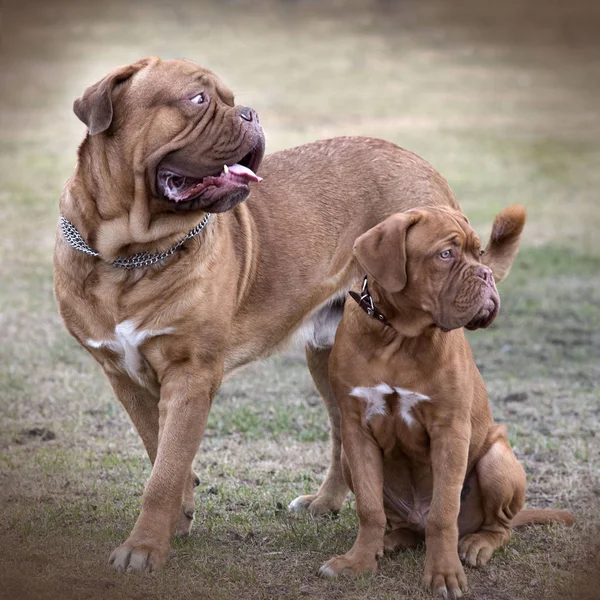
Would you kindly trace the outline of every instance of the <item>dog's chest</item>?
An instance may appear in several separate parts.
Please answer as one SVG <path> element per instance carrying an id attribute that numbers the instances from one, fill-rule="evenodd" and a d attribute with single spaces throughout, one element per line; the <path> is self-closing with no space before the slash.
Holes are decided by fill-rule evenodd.
<path id="1" fill-rule="evenodd" d="M 102 363 L 105 370 L 110 371 L 115 369 L 125 373 L 134 381 L 144 387 L 155 387 L 155 374 L 152 368 L 142 353 L 143 344 L 152 338 L 171 333 L 174 329 L 168 328 L 157 330 L 137 328 L 133 320 L 126 320 L 116 325 L 113 336 L 103 339 L 93 339 L 89 338 L 85 341 L 86 345 L 92 349 L 101 351 Z"/>

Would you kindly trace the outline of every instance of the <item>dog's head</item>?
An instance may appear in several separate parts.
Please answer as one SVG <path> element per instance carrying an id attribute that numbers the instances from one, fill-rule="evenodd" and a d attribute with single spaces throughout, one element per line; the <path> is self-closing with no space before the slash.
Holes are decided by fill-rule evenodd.
<path id="1" fill-rule="evenodd" d="M 470 329 L 485 328 L 491 325 L 498 313 L 500 302 L 492 270 L 496 264 L 502 266 L 502 275 L 506 274 L 518 250 L 518 242 L 526 219 L 523 207 L 511 206 L 495 218 L 490 244 L 485 251 L 467 219 L 460 212 L 449 209 L 426 208 L 395 214 L 362 235 L 355 241 L 354 252 L 360 264 L 378 284 L 382 291 L 388 306 L 414 309 L 428 316 L 431 322 L 446 331 L 462 327 Z"/>
<path id="2" fill-rule="evenodd" d="M 146 188 L 150 193 L 150 213 L 156 213 L 181 210 L 219 212 L 228 210 L 249 196 L 249 183 L 261 180 L 255 173 L 264 155 L 264 135 L 255 111 L 247 107 L 235 105 L 233 94 L 214 73 L 186 60 L 161 60 L 157 58 L 147 58 L 130 65 L 116 69 L 87 89 L 74 103 L 74 112 L 88 127 L 90 136 L 103 141 L 107 158 L 117 155 L 118 160 L 130 167 L 132 173 L 144 175 Z"/>

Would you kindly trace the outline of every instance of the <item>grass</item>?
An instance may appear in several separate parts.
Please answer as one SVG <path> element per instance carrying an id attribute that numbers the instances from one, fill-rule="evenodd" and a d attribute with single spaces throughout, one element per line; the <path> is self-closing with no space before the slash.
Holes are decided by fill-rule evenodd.
<path id="1" fill-rule="evenodd" d="M 484 570 L 467 570 L 473 599 L 598 598 L 600 368 L 600 252 L 597 247 L 600 138 L 598 7 L 579 0 L 563 3 L 520 3 L 347 1 L 343 3 L 302 1 L 144 3 L 5 0 L 0 51 L 0 165 L 0 332 L 0 599 L 280 599 L 427 598 L 418 588 L 424 560 L 424 549 L 385 557 L 376 576 L 327 582 L 315 576 L 321 562 L 350 548 L 357 526 L 352 500 L 337 517 L 318 520 L 287 513 L 286 505 L 297 495 L 317 489 L 328 463 L 326 412 L 312 385 L 301 351 L 294 349 L 245 370 L 220 389 L 195 466 L 203 481 L 196 492 L 198 512 L 191 538 L 175 542 L 169 567 L 158 575 L 117 576 L 106 565 L 109 552 L 126 537 L 135 520 L 149 467 L 139 440 L 97 366 L 61 327 L 52 294 L 51 256 L 59 190 L 72 171 L 83 128 L 70 111 L 72 100 L 110 69 L 148 54 L 189 57 L 214 69 L 236 91 L 239 102 L 258 109 L 271 151 L 327 136 L 352 134 L 385 137 L 426 157 L 446 176 L 470 219 L 485 237 L 495 213 L 511 202 L 525 203 L 529 216 L 522 250 L 502 292 L 502 313 L 491 329 L 469 335 L 497 420 L 508 424 L 511 442 L 528 473 L 528 505 L 567 508 L 579 517 L 574 528 L 543 527 L 520 529 Z M 44 441 L 44 430 L 56 436 Z"/>

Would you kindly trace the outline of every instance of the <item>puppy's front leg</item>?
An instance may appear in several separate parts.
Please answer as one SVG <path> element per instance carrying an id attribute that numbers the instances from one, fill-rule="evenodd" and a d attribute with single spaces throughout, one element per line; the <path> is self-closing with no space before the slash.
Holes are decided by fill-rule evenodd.
<path id="1" fill-rule="evenodd" d="M 429 431 L 433 477 L 433 495 L 426 528 L 426 563 L 422 584 L 433 593 L 442 597 L 460 598 L 467 589 L 467 580 L 458 553 L 458 517 L 460 509 L 460 498 L 466 471 L 470 438 L 469 416 L 465 414 L 464 419 L 455 420 L 451 423 L 436 425 Z"/>
<path id="2" fill-rule="evenodd" d="M 326 576 L 335 576 L 344 571 L 350 571 L 356 574 L 375 571 L 377 567 L 377 558 L 383 554 L 383 543 L 386 520 L 383 503 L 383 463 L 382 452 L 370 432 L 361 425 L 361 419 L 359 414 L 346 415 L 342 414 L 342 464 L 350 469 L 359 520 L 359 532 L 353 547 L 344 555 L 332 558 L 321 566 L 319 574 Z"/>
<path id="3" fill-rule="evenodd" d="M 142 496 L 142 510 L 128 539 L 111 554 L 110 562 L 118 571 L 152 571 L 164 566 L 169 555 L 170 544 L 180 513 L 183 495 L 190 476 L 191 466 L 204 432 L 213 396 L 220 382 L 222 370 L 186 363 L 168 368 L 162 380 L 159 405 L 159 429 L 158 448 L 151 475 Z"/>

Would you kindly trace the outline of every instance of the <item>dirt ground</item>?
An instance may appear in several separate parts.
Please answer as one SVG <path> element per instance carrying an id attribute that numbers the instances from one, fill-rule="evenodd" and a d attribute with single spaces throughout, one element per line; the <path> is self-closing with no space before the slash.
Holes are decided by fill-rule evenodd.
<path id="1" fill-rule="evenodd" d="M 70 110 L 73 99 L 110 69 L 148 55 L 190 58 L 215 70 L 236 93 L 238 102 L 256 108 L 266 133 L 268 152 L 334 135 L 367 135 L 389 139 L 424 156 L 448 179 L 469 219 L 485 237 L 496 212 L 513 201 L 527 205 L 529 218 L 522 250 L 508 280 L 501 287 L 502 313 L 491 329 L 469 335 L 497 420 L 508 424 L 511 443 L 528 473 L 528 506 L 570 509 L 579 519 L 575 527 L 532 527 L 519 530 L 485 569 L 468 569 L 471 599 L 600 598 L 600 385 L 600 197 L 600 4 L 592 2 L 392 1 L 173 1 L 41 2 L 6 0 L 1 4 L 0 71 L 0 599 L 209 599 L 427 599 L 418 586 L 424 563 L 424 549 L 385 557 L 376 576 L 327 581 L 317 578 L 317 569 L 326 559 L 349 548 L 358 529 L 352 499 L 336 517 L 319 519 L 289 514 L 285 506 L 299 494 L 316 489 L 328 465 L 326 413 L 307 373 L 301 349 L 293 349 L 244 371 L 220 389 L 195 466 L 203 481 L 197 490 L 197 519 L 190 539 L 175 542 L 168 568 L 155 575 L 117 575 L 106 564 L 111 550 L 125 539 L 135 520 L 149 467 L 140 442 L 97 366 L 67 334 L 58 318 L 52 292 L 51 258 L 60 189 L 74 168 L 76 147 L 85 130 Z"/>

